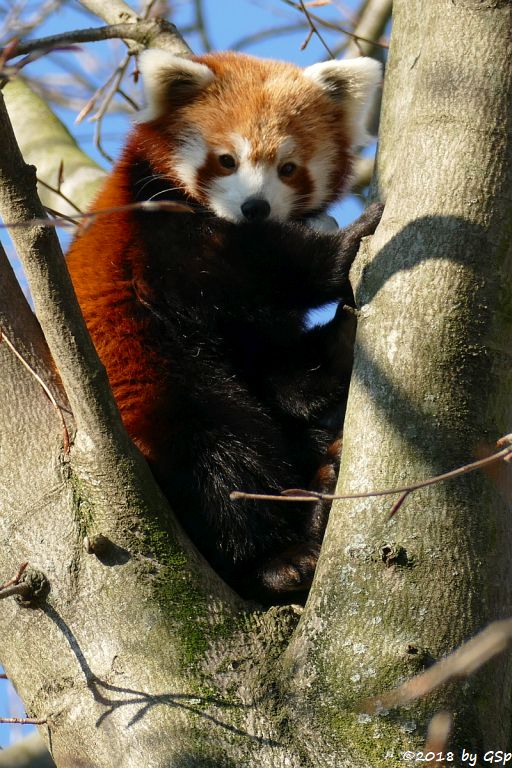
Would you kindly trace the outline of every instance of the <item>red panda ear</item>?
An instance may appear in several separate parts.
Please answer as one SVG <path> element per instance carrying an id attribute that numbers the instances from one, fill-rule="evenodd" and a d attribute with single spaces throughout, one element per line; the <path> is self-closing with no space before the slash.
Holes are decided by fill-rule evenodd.
<path id="1" fill-rule="evenodd" d="M 374 59 L 366 57 L 329 61 L 312 65 L 304 70 L 304 76 L 324 90 L 332 99 L 343 107 L 348 124 L 350 139 L 353 146 L 362 145 L 368 142 L 369 138 L 365 130 L 365 120 L 374 93 L 382 78 L 382 65 Z"/>
<path id="2" fill-rule="evenodd" d="M 139 56 L 139 67 L 143 77 L 147 102 L 147 106 L 137 116 L 137 122 L 148 122 L 159 117 L 171 108 L 180 106 L 189 102 L 204 88 L 213 80 L 215 76 L 211 69 L 205 65 L 185 58 L 176 56 L 160 49 L 146 49 Z"/>

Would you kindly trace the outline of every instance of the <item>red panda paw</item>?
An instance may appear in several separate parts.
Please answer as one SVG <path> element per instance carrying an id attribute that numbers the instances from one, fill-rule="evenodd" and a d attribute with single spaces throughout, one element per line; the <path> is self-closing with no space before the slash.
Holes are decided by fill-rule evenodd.
<path id="1" fill-rule="evenodd" d="M 320 546 L 308 544 L 297 544 L 286 550 L 279 556 L 274 558 L 261 567 L 258 574 L 260 583 L 266 593 L 277 597 L 281 597 L 290 592 L 305 592 L 310 589 L 318 558 Z"/>

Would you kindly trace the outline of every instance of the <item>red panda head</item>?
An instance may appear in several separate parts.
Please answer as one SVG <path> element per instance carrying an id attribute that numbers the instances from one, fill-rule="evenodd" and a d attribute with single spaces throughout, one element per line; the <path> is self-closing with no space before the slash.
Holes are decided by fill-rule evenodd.
<path id="1" fill-rule="evenodd" d="M 140 67 L 145 83 L 147 107 L 138 119 L 154 168 L 218 216 L 234 222 L 267 218 L 284 221 L 320 212 L 339 195 L 350 176 L 354 148 L 366 140 L 364 125 L 369 100 L 381 76 L 381 65 L 369 57 L 315 64 L 303 70 L 291 64 L 231 53 L 220 53 L 184 59 L 155 48 L 142 53 Z"/>

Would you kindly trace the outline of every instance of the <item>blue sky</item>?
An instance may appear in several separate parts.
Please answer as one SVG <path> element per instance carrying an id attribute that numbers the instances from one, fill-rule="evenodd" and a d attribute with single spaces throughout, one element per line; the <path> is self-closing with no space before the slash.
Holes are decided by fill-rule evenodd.
<path id="1" fill-rule="evenodd" d="M 206 26 L 213 49 L 230 49 L 242 38 L 273 27 L 293 25 L 300 22 L 301 15 L 280 0 L 205 0 Z M 262 56 L 290 60 L 303 67 L 326 58 L 326 51 L 316 37 L 312 37 L 306 49 L 301 52 L 301 45 L 305 38 L 305 30 L 263 40 L 245 48 L 246 52 Z M 85 66 L 87 73 L 100 85 L 101 65 L 104 73 L 109 64 L 119 62 L 125 48 L 121 42 L 82 45 L 83 53 L 62 52 L 53 56 L 71 58 L 80 66 Z M 54 34 L 94 25 L 81 11 L 77 2 L 71 2 L 50 18 L 38 32 L 36 36 Z M 107 169 L 108 165 L 95 149 L 93 141 L 93 125 L 86 121 L 75 127 L 76 110 L 59 109 L 58 114 L 79 139 L 84 149 Z M 116 157 L 130 123 L 128 116 L 115 115 L 106 119 L 104 130 L 106 150 Z M 347 25 L 347 12 L 357 4 L 355 0 L 333 1 L 332 7 L 314 9 L 318 14 L 342 24 Z M 23 712 L 15 701 L 10 684 L 0 680 L 0 716 L 19 716 Z M 351 196 L 333 210 L 334 214 L 342 225 L 354 219 L 361 210 L 361 203 Z M 179 28 L 186 28 L 192 21 L 192 3 L 187 0 L 175 0 L 173 6 L 177 8 L 177 15 L 173 19 Z M 26 726 L 0 726 L 0 746 L 5 746 L 33 730 Z M 27 69 L 27 74 L 49 77 L 63 74 L 60 69 L 46 60 L 38 60 Z M 186 40 L 196 53 L 204 51 L 200 35 L 188 35 Z M 329 46 L 334 47 L 342 41 L 339 34 L 326 31 L 323 34 Z M 12 257 L 12 252 L 4 233 L 0 237 Z M 42 3 L 32 3 L 33 9 Z"/>

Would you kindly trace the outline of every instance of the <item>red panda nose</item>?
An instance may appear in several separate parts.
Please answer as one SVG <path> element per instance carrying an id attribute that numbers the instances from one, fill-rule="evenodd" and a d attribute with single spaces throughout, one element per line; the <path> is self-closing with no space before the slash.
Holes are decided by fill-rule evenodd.
<path id="1" fill-rule="evenodd" d="M 264 199 L 254 197 L 250 197 L 241 206 L 242 215 L 249 221 L 260 221 L 265 219 L 269 216 L 271 209 L 270 204 Z"/>

